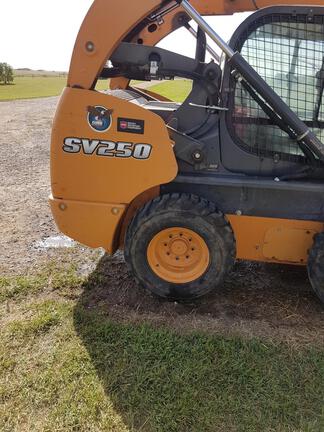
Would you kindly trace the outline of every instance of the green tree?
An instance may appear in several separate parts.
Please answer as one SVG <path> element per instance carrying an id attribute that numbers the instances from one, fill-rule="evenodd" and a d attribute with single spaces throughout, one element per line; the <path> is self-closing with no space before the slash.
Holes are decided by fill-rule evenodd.
<path id="1" fill-rule="evenodd" d="M 10 65 L 6 64 L 5 63 L 4 70 L 5 79 L 4 81 L 5 85 L 8 84 L 12 83 L 14 80 L 14 73 L 13 69 Z"/>
<path id="2" fill-rule="evenodd" d="M 14 73 L 13 69 L 9 64 L 5 63 L 0 63 L 0 81 L 2 81 L 6 86 L 14 81 Z"/>
<path id="3" fill-rule="evenodd" d="M 4 63 L 0 63 L 0 82 L 4 82 Z"/>

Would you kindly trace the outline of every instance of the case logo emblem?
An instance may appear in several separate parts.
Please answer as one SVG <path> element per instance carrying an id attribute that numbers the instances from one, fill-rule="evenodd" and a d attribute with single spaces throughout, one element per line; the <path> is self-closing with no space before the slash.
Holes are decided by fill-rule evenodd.
<path id="1" fill-rule="evenodd" d="M 112 116 L 113 110 L 110 110 L 102 106 L 88 106 L 87 108 L 88 114 L 87 116 L 89 125 L 91 128 L 97 132 L 104 132 L 110 129 L 110 128 L 112 124 Z"/>

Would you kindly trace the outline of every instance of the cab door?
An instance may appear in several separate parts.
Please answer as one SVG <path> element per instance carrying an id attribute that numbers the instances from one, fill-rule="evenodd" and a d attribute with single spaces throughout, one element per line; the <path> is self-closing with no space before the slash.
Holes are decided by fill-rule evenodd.
<path id="1" fill-rule="evenodd" d="M 263 9 L 249 17 L 236 31 L 230 43 L 233 49 L 240 52 L 249 63 L 311 130 L 324 142 L 324 114 L 323 101 L 324 79 L 324 8 L 292 7 L 273 7 Z M 240 81 L 234 78 L 231 66 L 227 63 L 224 70 L 222 93 L 224 104 L 230 108 L 221 118 L 221 155 L 223 165 L 229 170 L 253 175 L 272 176 L 288 175 L 301 172 L 314 162 L 300 148 L 297 142 L 271 120 L 260 106 L 259 95 L 251 95 Z M 315 160 L 315 165 L 320 166 L 320 162 Z"/>

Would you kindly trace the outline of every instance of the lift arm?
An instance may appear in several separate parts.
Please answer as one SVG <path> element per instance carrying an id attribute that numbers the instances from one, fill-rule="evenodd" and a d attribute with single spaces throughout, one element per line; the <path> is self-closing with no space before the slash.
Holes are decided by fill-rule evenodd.
<path id="1" fill-rule="evenodd" d="M 75 46 L 72 58 L 68 80 L 68 86 L 91 89 L 105 64 L 115 50 L 122 41 L 141 43 L 152 46 L 157 44 L 162 39 L 175 30 L 185 25 L 189 19 L 181 6 L 177 5 L 175 1 L 165 0 L 143 0 L 139 1 L 119 0 L 94 0 L 92 5 L 81 27 Z M 323 0 L 192 0 L 191 4 L 200 15 L 215 15 L 232 14 L 236 12 L 251 11 L 264 7 L 284 4 L 289 5 L 323 5 Z M 166 8 L 167 14 L 162 13 Z"/>

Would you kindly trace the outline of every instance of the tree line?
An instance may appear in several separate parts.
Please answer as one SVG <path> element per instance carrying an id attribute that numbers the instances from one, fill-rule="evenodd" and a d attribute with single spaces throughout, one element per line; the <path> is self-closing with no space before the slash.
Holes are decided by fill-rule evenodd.
<path id="1" fill-rule="evenodd" d="M 13 69 L 9 64 L 0 62 L 0 83 L 2 83 L 5 85 L 7 85 L 13 82 L 14 80 L 14 73 Z"/>

